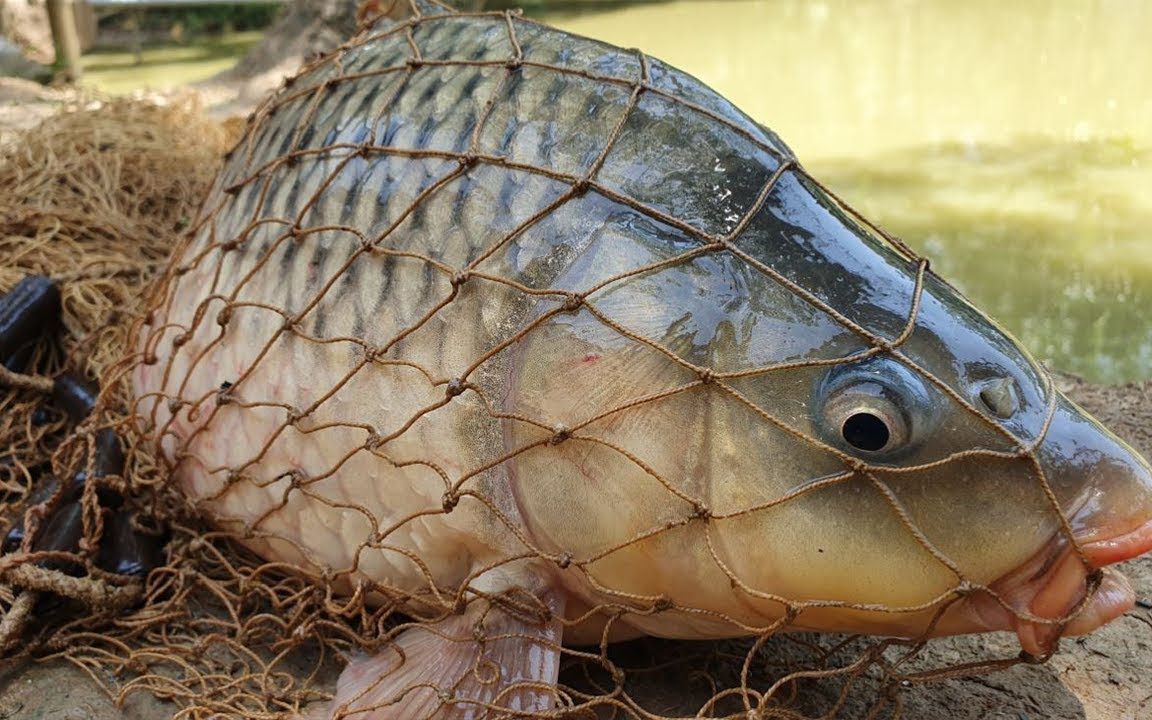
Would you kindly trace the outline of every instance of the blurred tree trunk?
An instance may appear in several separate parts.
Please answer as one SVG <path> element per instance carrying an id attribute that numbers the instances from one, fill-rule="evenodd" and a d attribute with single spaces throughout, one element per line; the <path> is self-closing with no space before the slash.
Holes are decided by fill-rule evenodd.
<path id="1" fill-rule="evenodd" d="M 65 81 L 76 82 L 81 78 L 82 72 L 80 57 L 81 50 L 73 0 L 47 0 L 47 9 L 56 51 L 56 66 L 63 74 Z"/>
<path id="2" fill-rule="evenodd" d="M 0 36 L 6 37 L 22 49 L 29 59 L 44 64 L 52 63 L 55 56 L 48 19 L 43 0 L 0 0 Z"/>
<path id="3" fill-rule="evenodd" d="M 357 28 L 357 14 L 359 7 L 365 0 L 289 0 L 279 17 L 267 31 L 260 43 L 233 68 L 216 77 L 220 80 L 236 80 L 253 78 L 271 72 L 286 74 L 293 73 L 303 60 L 314 54 L 328 51 L 347 39 Z M 448 4 L 467 9 L 480 9 L 485 0 L 447 0 Z M 391 0 L 376 0 L 381 6 L 389 4 Z"/>
<path id="4" fill-rule="evenodd" d="M 41 65 L 51 65 L 56 57 L 45 0 L 0 0 L 0 37 L 6 38 L 19 47 L 26 58 Z M 93 8 L 82 0 L 76 0 L 72 5 L 81 52 L 87 51 L 94 45 L 97 29 L 96 17 Z"/>
<path id="5" fill-rule="evenodd" d="M 251 78 L 273 71 L 289 73 L 304 59 L 313 54 L 331 49 L 348 37 L 356 29 L 356 11 L 360 0 L 290 0 L 258 45 L 233 68 L 221 74 L 218 78 L 226 80 Z"/>

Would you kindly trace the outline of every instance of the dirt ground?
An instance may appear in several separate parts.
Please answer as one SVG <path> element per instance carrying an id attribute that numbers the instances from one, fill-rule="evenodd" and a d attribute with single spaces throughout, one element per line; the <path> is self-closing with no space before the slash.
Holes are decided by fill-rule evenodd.
<path id="1" fill-rule="evenodd" d="M 1061 651 L 1045 665 L 1021 665 L 997 674 L 935 682 L 903 690 L 904 717 L 914 720 L 1147 720 L 1152 717 L 1152 555 L 1122 566 L 1137 591 L 1138 605 L 1131 613 L 1088 637 L 1063 640 Z M 60 660 L 15 667 L 0 667 L 0 720 L 155 720 L 172 717 L 178 710 L 177 706 L 140 693 L 129 696 L 120 708 L 82 671 Z M 1119 386 L 1096 386 L 1067 376 L 1060 381 L 1071 396 L 1147 456 L 1152 457 L 1152 382 Z M 667 715 L 693 713 L 692 658 L 714 652 L 714 647 L 693 643 L 659 642 L 625 649 L 621 652 L 687 658 L 678 672 L 658 673 L 643 681 L 640 692 L 649 708 Z M 9 79 L 0 79 L 0 141 L 20 128 L 29 127 L 61 107 L 89 102 L 88 98 Z M 1014 655 L 1015 638 L 1002 634 L 935 641 L 929 647 L 921 660 L 935 666 L 955 664 L 992 653 L 1005 657 Z M 245 111 L 243 99 L 219 89 L 205 104 L 219 116 Z M 852 699 L 838 717 L 848 720 L 864 718 L 874 698 L 863 692 Z M 812 686 L 812 703 L 801 703 L 807 713 L 816 714 L 836 688 Z"/>

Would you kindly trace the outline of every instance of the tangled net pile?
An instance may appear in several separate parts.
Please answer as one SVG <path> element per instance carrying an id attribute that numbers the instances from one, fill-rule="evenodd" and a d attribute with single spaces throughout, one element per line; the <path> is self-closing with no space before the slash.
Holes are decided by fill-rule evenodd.
<path id="1" fill-rule="evenodd" d="M 956 566 L 920 531 L 871 468 L 746 401 L 734 384 L 744 378 L 894 354 L 912 333 L 928 264 L 895 239 L 885 240 L 914 269 L 915 287 L 905 329 L 889 339 L 867 329 L 741 249 L 737 241 L 785 175 L 804 172 L 763 134 L 718 112 L 641 54 L 629 55 L 634 76 L 579 52 L 542 61 L 525 48 L 547 48 L 548 30 L 508 13 L 457 14 L 421 3 L 404 22 L 380 20 L 333 53 L 312 63 L 260 108 L 221 174 L 195 226 L 184 232 L 226 134 L 208 123 L 194 124 L 188 109 L 114 105 L 94 115 L 63 115 L 0 160 L 0 181 L 22 189 L 1 212 L 4 289 L 28 272 L 50 273 L 65 288 L 68 332 L 61 348 L 42 347 L 34 365 L 47 376 L 67 367 L 98 379 L 104 388 L 93 420 L 70 434 L 63 419 L 36 419 L 42 387 L 6 389 L 0 443 L 10 451 L 3 466 L 6 523 L 24 514 L 29 538 L 52 503 L 29 508 L 28 490 L 49 471 L 62 478 L 85 465 L 96 431 L 113 427 L 125 446 L 125 474 L 100 478 L 84 488 L 84 535 L 71 574 L 43 569 L 46 556 L 24 547 L 0 563 L 10 617 L 22 592 L 50 592 L 83 603 L 85 611 L 42 626 L 23 652 L 67 657 L 103 683 L 110 671 L 124 693 L 144 689 L 181 704 L 180 717 L 274 717 L 329 697 L 338 657 L 386 648 L 409 622 L 435 622 L 474 602 L 517 608 L 471 583 L 491 568 L 532 560 L 594 579 L 589 567 L 682 527 L 702 527 L 790 502 L 789 495 L 730 512 L 720 511 L 630 449 L 597 432 L 597 422 L 702 391 L 724 394 L 769 424 L 844 460 L 845 470 L 820 485 L 864 477 L 877 488 L 916 541 L 948 568 Z M 1020 663 L 1017 657 L 976 660 L 962 667 L 927 668 L 917 662 L 925 641 L 782 634 L 807 608 L 868 606 L 777 597 L 753 587 L 716 558 L 731 587 L 784 606 L 781 621 L 756 628 L 716 611 L 679 605 L 674 598 L 598 586 L 609 626 L 633 618 L 680 612 L 726 621 L 756 637 L 746 642 L 609 647 L 566 648 L 557 701 L 578 717 L 724 716 L 754 710 L 762 717 L 833 717 L 850 705 L 867 717 L 899 716 L 904 685 Z M 868 348 L 842 358 L 790 361 L 740 371 L 708 366 L 610 317 L 597 300 L 621 284 L 716 254 L 740 260 L 866 340 Z M 649 96 L 675 107 L 776 163 L 739 215 L 717 230 L 605 183 L 601 176 L 614 148 L 628 141 L 628 116 Z M 673 516 L 593 554 L 538 543 L 510 514 L 498 474 L 537 449 L 594 444 L 647 477 Z M 508 360 L 557 322 L 575 316 L 660 357 L 688 379 L 611 398 L 594 417 L 567 426 L 506 407 Z M 685 242 L 660 260 L 619 267 L 579 290 L 558 282 L 570 258 L 535 256 L 527 241 L 581 199 L 594 196 L 614 203 L 631 218 L 648 218 Z M 505 121 L 522 76 L 595 86 L 624 110 L 603 128 L 588 127 L 587 166 L 534 165 L 532 151 L 549 138 L 522 137 L 517 150 L 501 155 L 484 148 L 485 128 Z M 429 146 L 435 127 L 420 128 L 421 146 L 403 146 L 357 125 L 340 125 L 336 112 L 368 78 L 380 84 L 361 98 L 380 119 L 400 103 L 432 102 L 462 84 L 488 87 L 466 132 L 454 128 L 451 148 Z M 460 517 L 481 517 L 520 549 L 447 585 L 410 539 L 414 527 L 447 528 Z M 102 535 L 101 487 L 124 493 L 141 532 L 165 544 L 166 561 L 142 582 L 108 573 L 93 560 Z M 536 206 L 483 235 L 448 238 L 431 230 L 442 212 L 466 235 L 471 226 L 444 203 L 495 202 L 502 173 L 538 180 Z M 375 466 L 397 478 L 414 467 L 436 486 L 430 504 L 387 514 L 366 491 L 343 491 L 339 478 Z M 218 418 L 265 418 L 266 434 L 234 436 L 227 451 L 190 443 Z M 426 441 L 445 415 L 482 439 L 467 457 L 446 458 Z M 413 388 L 382 416 L 354 400 L 393 372 Z M 360 225 L 354 186 L 370 177 L 392 193 L 366 193 L 378 205 L 376 227 Z M 357 547 L 307 542 L 308 522 L 360 533 Z M 338 430 L 329 458 L 293 457 L 291 446 Z M 422 355 L 421 343 L 438 323 L 456 328 L 459 347 L 437 344 L 437 358 Z M 672 699 L 650 684 L 673 667 L 683 679 L 683 696 Z M 408 581 L 372 574 L 390 555 L 410 564 Z M 160 265 L 178 233 L 174 262 L 146 297 L 140 286 Z M 972 586 L 957 569 L 957 586 L 930 604 L 940 612 Z M 491 271 L 515 247 L 524 256 L 519 276 Z M 168 480 L 181 467 L 196 490 L 187 498 Z M 248 339 L 247 361 L 230 367 L 237 332 Z M 1031 446 L 1013 452 L 1046 483 Z M 132 380 L 164 389 L 133 400 Z M 982 415 L 941 381 L 940 388 L 982 421 Z M 519 443 L 507 450 L 501 438 L 514 425 Z M 154 454 L 152 436 L 167 437 L 166 453 Z M 206 140 L 175 142 L 177 128 Z M 462 28 L 482 20 L 485 30 L 470 37 Z M 400 288 L 389 298 L 379 276 Z M 405 136 L 401 121 L 383 136 Z M 194 458 L 195 447 L 222 455 Z"/>

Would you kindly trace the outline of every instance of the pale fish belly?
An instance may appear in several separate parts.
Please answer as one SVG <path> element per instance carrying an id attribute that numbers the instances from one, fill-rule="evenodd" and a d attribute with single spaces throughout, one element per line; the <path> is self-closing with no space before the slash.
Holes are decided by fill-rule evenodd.
<path id="1" fill-rule="evenodd" d="M 490 561 L 497 538 L 485 529 L 499 524 L 485 506 L 463 499 L 453 514 L 441 513 L 452 484 L 479 460 L 472 443 L 493 440 L 476 421 L 477 405 L 465 398 L 421 417 L 421 410 L 443 401 L 451 358 L 416 369 L 411 365 L 370 360 L 358 345 L 312 342 L 292 333 L 281 333 L 280 315 L 238 305 L 223 329 L 214 318 L 222 304 L 208 303 L 207 322 L 200 325 L 174 311 L 166 320 L 197 328 L 168 365 L 141 365 L 134 378 L 142 400 L 138 410 L 162 437 L 160 445 L 175 465 L 174 480 L 224 526 L 253 534 L 249 544 L 268 558 L 289 562 L 348 587 L 364 577 L 406 593 L 458 585 L 478 563 Z M 186 298 L 184 291 L 207 279 L 190 274 L 173 295 L 173 307 L 196 307 L 197 297 Z M 491 485 L 498 477 L 474 477 L 486 497 L 506 498 L 509 494 Z M 150 402 L 149 391 L 180 399 L 180 407 L 166 400 Z M 409 351 L 437 354 L 439 349 L 412 342 Z M 172 332 L 157 335 L 160 344 L 171 340 Z M 499 509 L 515 518 L 512 507 Z"/>

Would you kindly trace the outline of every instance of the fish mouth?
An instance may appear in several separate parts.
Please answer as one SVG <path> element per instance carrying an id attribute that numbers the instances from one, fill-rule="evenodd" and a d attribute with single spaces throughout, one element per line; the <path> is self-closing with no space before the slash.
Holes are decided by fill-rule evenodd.
<path id="1" fill-rule="evenodd" d="M 1076 540 L 1075 546 L 1060 534 L 1021 566 L 996 581 L 987 589 L 992 592 L 977 592 L 972 605 L 981 621 L 989 630 L 1014 630 L 1023 651 L 1035 657 L 1046 657 L 1054 651 L 1059 637 L 1087 634 L 1123 615 L 1135 605 L 1135 593 L 1127 578 L 1111 565 L 1137 557 L 1152 550 L 1152 518 L 1136 526 L 1114 533 L 1101 540 L 1098 530 L 1090 541 Z"/>

